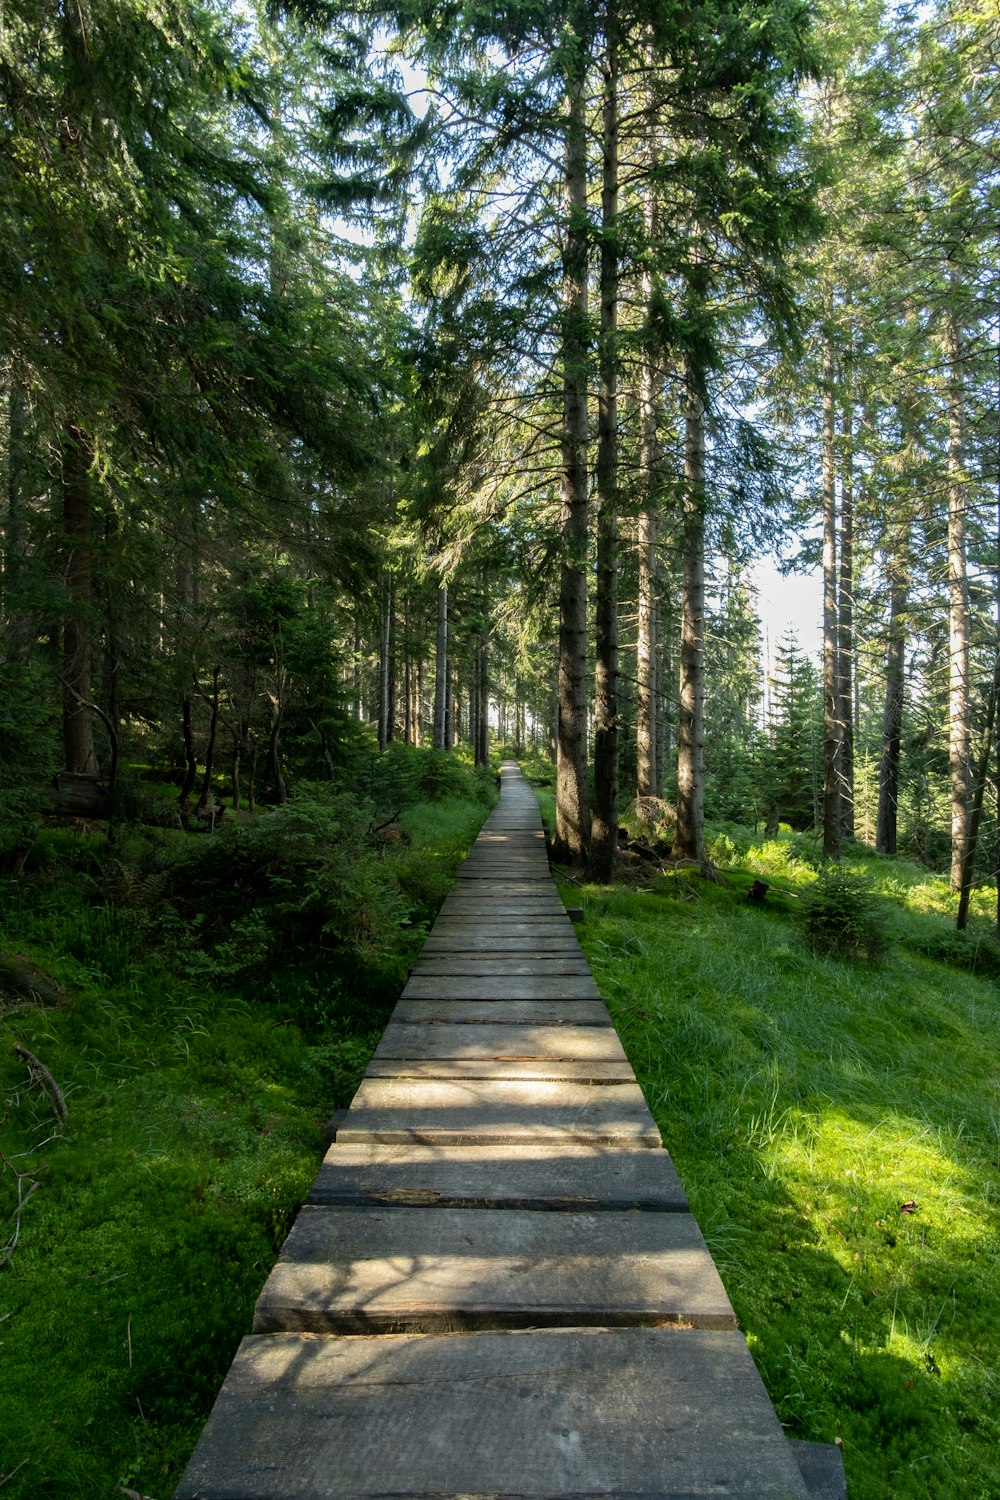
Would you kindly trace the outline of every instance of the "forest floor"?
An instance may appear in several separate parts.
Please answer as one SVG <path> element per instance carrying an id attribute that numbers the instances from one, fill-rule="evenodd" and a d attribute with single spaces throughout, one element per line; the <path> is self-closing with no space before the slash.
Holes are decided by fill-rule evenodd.
<path id="1" fill-rule="evenodd" d="M 710 841 L 724 884 L 684 871 L 630 876 L 617 887 L 565 886 L 566 903 L 584 907 L 580 939 L 714 1256 L 766 1384 L 789 1435 L 842 1445 L 851 1500 L 994 1500 L 1000 1493 L 1000 1024 L 997 951 L 987 914 L 996 892 L 981 892 L 969 936 L 954 932 L 954 899 L 945 883 L 914 864 L 851 848 L 843 864 L 865 882 L 886 941 L 875 960 L 822 957 L 806 941 L 803 898 L 821 866 L 812 841 L 798 834 L 767 842 L 730 828 Z M 748 904 L 745 893 L 756 876 L 773 886 L 763 906 Z M 539 794 L 548 822 L 552 794 Z"/>
<path id="2" fill-rule="evenodd" d="M 219 876 L 219 858 L 247 877 L 239 858 L 265 833 L 128 835 L 144 844 L 109 857 L 103 832 L 43 834 L 20 881 L 6 881 L 0 895 L 0 1492 L 5 1500 L 116 1500 L 124 1493 L 167 1500 L 192 1449 L 287 1230 L 319 1167 L 329 1115 L 349 1102 L 434 912 L 489 809 L 490 789 L 468 775 L 466 793 L 414 804 L 394 822 L 395 839 L 377 846 L 350 802 L 305 800 L 302 815 L 350 832 L 344 869 L 306 840 L 299 869 L 286 868 L 292 890 L 271 879 L 253 923 L 226 915 L 229 939 L 217 931 L 199 877 Z M 350 948 L 331 951 L 326 969 L 295 948 L 296 922 L 338 922 L 346 888 L 364 919 Z M 293 804 L 284 826 L 288 850 L 305 838 Z M 104 899 L 112 882 L 128 885 L 128 901 Z M 14 1047 L 26 1049 L 48 1072 L 44 1075 Z M 271 813 L 261 821 L 269 838 L 276 826 Z M 276 958 L 276 936 L 289 951 Z"/>

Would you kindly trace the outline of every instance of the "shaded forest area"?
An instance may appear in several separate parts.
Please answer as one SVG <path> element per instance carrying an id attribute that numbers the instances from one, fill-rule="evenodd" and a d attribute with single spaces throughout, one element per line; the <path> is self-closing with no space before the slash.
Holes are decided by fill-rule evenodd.
<path id="1" fill-rule="evenodd" d="M 520 755 L 539 790 L 560 869 L 587 913 L 582 938 L 784 1422 L 799 1436 L 843 1443 L 853 1495 L 996 1494 L 996 945 L 990 940 L 1000 825 L 995 731 L 1000 615 L 1000 290 L 997 252 L 999 19 L 994 0 L 842 0 L 367 1 L 8 0 L 0 33 L 0 1024 L 1 1489 L 13 1498 L 166 1494 L 174 1486 L 322 1148 L 322 1120 L 349 1100 L 423 936 L 493 797 L 497 751 Z M 791 633 L 765 649 L 753 569 L 770 552 L 823 576 L 821 661 Z M 956 893 L 975 884 L 973 932 L 954 932 Z"/>
<path id="2" fill-rule="evenodd" d="M 297 779 L 353 785 L 370 743 L 468 744 L 481 764 L 492 742 L 551 748 L 557 760 L 556 852 L 607 879 L 616 852 L 619 808 L 640 795 L 671 804 L 677 857 L 702 858 L 704 818 L 820 831 L 828 857 L 852 837 L 950 869 L 957 888 L 979 819 L 979 875 L 996 869 L 995 703 L 998 455 L 996 16 L 992 7 L 702 3 L 584 6 L 291 3 L 269 10 L 135 0 L 44 5 L 9 6 L 0 48 L 2 471 L 0 814 L 15 866 L 45 810 L 175 821 L 283 803 Z M 765 663 L 750 568 L 772 546 L 823 569 L 824 660 L 817 667 L 790 636 Z"/>

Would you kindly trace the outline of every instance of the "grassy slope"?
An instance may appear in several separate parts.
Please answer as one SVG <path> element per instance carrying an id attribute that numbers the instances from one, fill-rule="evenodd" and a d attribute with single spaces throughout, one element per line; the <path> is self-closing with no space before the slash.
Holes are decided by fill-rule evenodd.
<path id="1" fill-rule="evenodd" d="M 387 1004 L 350 1016 L 323 1036 L 309 1037 L 274 1009 L 212 990 L 132 954 L 116 922 L 55 879 L 27 905 L 13 903 L 0 925 L 0 946 L 25 955 L 61 981 L 66 997 L 56 1008 L 12 1008 L 0 1002 L 0 1150 L 42 1184 L 23 1209 L 19 1244 L 0 1280 L 0 1487 L 4 1500 L 112 1500 L 121 1485 L 166 1500 L 180 1476 L 289 1224 L 319 1165 L 325 1118 L 350 1098 L 387 1014 Z M 403 817 L 414 843 L 397 854 L 402 882 L 430 881 L 439 897 L 488 810 L 482 804 L 449 799 Z M 44 1062 L 67 1095 L 68 1120 L 57 1128 L 48 1100 L 12 1050 L 22 1043 Z M 14 1228 L 15 1176 L 0 1163 L 0 1258 Z"/>
<path id="2" fill-rule="evenodd" d="M 782 910 L 749 908 L 740 897 L 748 878 L 734 875 L 732 893 L 697 880 L 662 879 L 654 892 L 571 888 L 588 913 L 579 935 L 714 1255 L 769 1391 L 791 1435 L 842 1442 L 852 1500 L 929 1496 L 992 1500 L 1000 1493 L 998 1206 L 1000 1202 L 1000 1014 L 996 982 L 928 958 L 924 951 L 951 947 L 945 887 L 901 861 L 875 862 L 857 857 L 884 893 L 895 940 L 882 965 L 854 965 L 814 956 L 803 941 L 792 901 Z M 787 842 L 751 849 L 742 863 L 788 890 L 803 889 L 814 873 L 792 856 Z"/>

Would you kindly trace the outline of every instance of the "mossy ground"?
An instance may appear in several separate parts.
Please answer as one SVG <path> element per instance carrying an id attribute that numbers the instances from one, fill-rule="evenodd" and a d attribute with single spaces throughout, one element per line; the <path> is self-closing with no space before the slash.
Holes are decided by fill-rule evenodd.
<path id="1" fill-rule="evenodd" d="M 790 1436 L 842 1443 L 851 1500 L 993 1500 L 1000 1492 L 1000 1001 L 995 979 L 971 971 L 977 957 L 994 953 L 986 915 L 994 893 L 977 897 L 978 923 L 969 939 L 956 940 L 948 887 L 913 865 L 852 851 L 847 866 L 868 875 L 892 937 L 888 954 L 874 965 L 816 956 L 806 944 L 795 898 L 816 875 L 800 838 L 726 849 L 732 863 L 722 887 L 687 873 L 654 877 L 645 888 L 565 887 L 566 901 L 586 909 L 579 935 L 716 1260 L 764 1380 Z M 756 874 L 789 892 L 760 908 L 747 905 L 743 894 Z"/>
<path id="2" fill-rule="evenodd" d="M 59 985 L 53 1004 L 37 1004 L 0 993 L 0 1145 L 9 1165 L 0 1162 L 0 1261 L 15 1231 L 19 1172 L 22 1193 L 39 1184 L 21 1208 L 19 1240 L 0 1272 L 0 1488 L 4 1500 L 113 1500 L 123 1487 L 162 1500 L 172 1493 L 241 1337 L 249 1330 L 253 1304 L 322 1158 L 325 1122 L 334 1109 L 348 1103 L 397 994 L 372 953 L 377 977 L 359 998 L 343 986 L 325 1013 L 313 1003 L 318 973 L 299 962 L 285 988 L 277 972 L 237 993 L 218 976 L 211 983 L 196 964 L 173 964 L 143 949 L 132 914 L 121 917 L 92 899 L 100 883 L 102 840 L 53 833 L 38 850 L 37 879 L 7 890 L 0 949 L 30 962 Z M 410 942 L 419 950 L 423 927 L 488 811 L 482 799 L 453 797 L 415 807 L 401 819 L 412 841 L 384 854 L 414 918 Z M 48 1096 L 13 1049 L 16 1042 L 41 1059 L 66 1096 L 67 1119 L 59 1124 Z M 173 933 L 170 958 L 181 951 Z"/>

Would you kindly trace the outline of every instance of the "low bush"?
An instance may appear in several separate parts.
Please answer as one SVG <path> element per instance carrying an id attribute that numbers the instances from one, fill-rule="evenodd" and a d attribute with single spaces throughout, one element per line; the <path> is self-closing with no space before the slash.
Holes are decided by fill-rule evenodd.
<path id="1" fill-rule="evenodd" d="M 802 896 L 802 916 L 807 940 L 816 952 L 843 958 L 874 960 L 884 952 L 888 942 L 887 923 L 867 882 L 838 866 L 832 866 L 822 872 Z"/>

